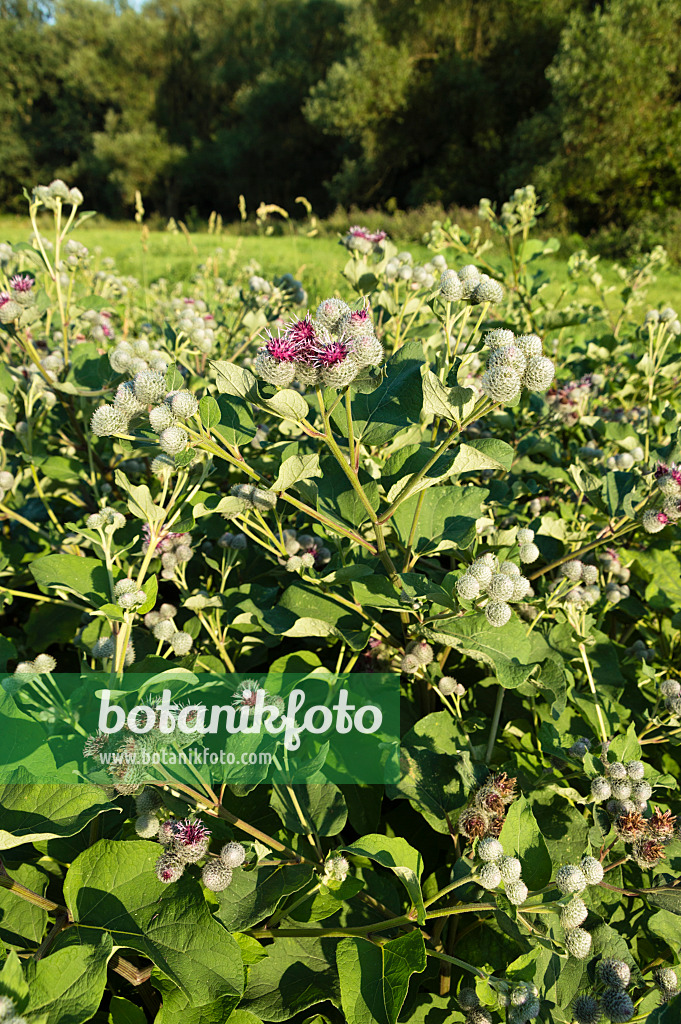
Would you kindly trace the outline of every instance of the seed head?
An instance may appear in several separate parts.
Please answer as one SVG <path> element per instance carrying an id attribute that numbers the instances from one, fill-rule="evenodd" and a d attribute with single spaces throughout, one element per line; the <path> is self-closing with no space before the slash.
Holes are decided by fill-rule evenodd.
<path id="1" fill-rule="evenodd" d="M 469 1012 L 466 1017 L 466 1024 L 493 1024 L 492 1016 L 489 1011 L 485 1008 L 478 1006 Z"/>
<path id="2" fill-rule="evenodd" d="M 464 835 L 471 839 L 484 837 L 488 829 L 490 821 L 488 814 L 480 808 L 467 808 L 461 814 L 458 821 L 458 829 L 459 833 Z"/>
<path id="3" fill-rule="evenodd" d="M 544 356 L 539 356 L 529 359 L 523 378 L 523 384 L 529 391 L 536 392 L 546 391 L 551 385 L 555 376 L 555 366 L 551 359 Z"/>
<path id="4" fill-rule="evenodd" d="M 482 274 L 479 282 L 473 289 L 470 296 L 470 300 L 472 304 L 478 304 L 484 302 L 488 302 L 492 304 L 498 304 L 502 302 L 504 297 L 504 290 L 501 284 L 487 275 Z"/>
<path id="5" fill-rule="evenodd" d="M 561 909 L 560 921 L 563 928 L 567 931 L 582 925 L 588 916 L 588 909 L 585 903 L 580 899 L 576 897 Z"/>
<path id="6" fill-rule="evenodd" d="M 669 999 L 678 993 L 679 989 L 679 982 L 675 971 L 669 967 L 661 967 L 656 969 L 653 973 L 654 980 L 660 989 L 665 1000 Z"/>
<path id="7" fill-rule="evenodd" d="M 606 958 L 599 961 L 596 967 L 596 973 L 597 979 L 607 986 L 618 988 L 625 989 L 629 986 L 631 979 L 631 972 L 627 962 L 613 958 Z"/>
<path id="8" fill-rule="evenodd" d="M 479 1006 L 479 998 L 475 990 L 470 988 L 462 988 L 459 993 L 457 999 L 460 1008 L 466 1013 L 474 1009 Z"/>
<path id="9" fill-rule="evenodd" d="M 172 634 L 169 640 L 175 654 L 179 656 L 185 656 L 190 650 L 193 643 L 193 639 L 190 634 L 184 631 L 177 631 Z"/>
<path id="10" fill-rule="evenodd" d="M 520 335 L 515 340 L 515 344 L 525 355 L 528 360 L 542 356 L 542 343 L 540 337 L 534 334 L 528 335 Z"/>

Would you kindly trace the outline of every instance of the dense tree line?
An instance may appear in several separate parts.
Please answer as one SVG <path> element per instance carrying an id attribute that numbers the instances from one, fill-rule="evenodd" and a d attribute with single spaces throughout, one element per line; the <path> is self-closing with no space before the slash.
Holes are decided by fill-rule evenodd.
<path id="1" fill-rule="evenodd" d="M 379 205 L 391 199 L 403 207 L 430 202 L 473 204 L 483 195 L 500 199 L 514 187 L 533 179 L 580 230 L 681 206 L 681 8 L 676 0 L 612 0 L 604 4 L 573 0 L 150 0 L 139 10 L 123 0 L 0 0 L 0 206 L 11 209 L 24 186 L 59 175 L 78 183 L 91 203 L 114 217 L 128 211 L 139 188 L 147 206 L 165 216 L 216 210 L 231 219 L 240 192 L 251 208 L 263 199 L 291 208 L 296 195 L 306 195 L 321 213 L 337 204 Z"/>

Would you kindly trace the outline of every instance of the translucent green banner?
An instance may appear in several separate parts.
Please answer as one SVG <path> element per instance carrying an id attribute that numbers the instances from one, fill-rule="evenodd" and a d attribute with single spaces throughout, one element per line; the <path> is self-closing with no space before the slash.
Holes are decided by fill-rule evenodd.
<path id="1" fill-rule="evenodd" d="M 150 782 L 256 784 L 263 782 L 304 783 L 390 783 L 399 780 L 399 675 L 377 674 L 334 675 L 317 669 L 309 674 L 201 675 L 177 667 L 156 675 L 126 674 L 121 681 L 106 674 L 15 676 L 4 678 L 0 692 L 0 782 L 95 783 L 125 792 Z"/>

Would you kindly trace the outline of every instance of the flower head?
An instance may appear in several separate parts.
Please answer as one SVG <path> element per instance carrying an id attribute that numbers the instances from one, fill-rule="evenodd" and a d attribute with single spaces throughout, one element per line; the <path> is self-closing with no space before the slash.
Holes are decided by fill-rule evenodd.
<path id="1" fill-rule="evenodd" d="M 173 831 L 174 840 L 183 846 L 193 846 L 200 843 L 206 843 L 210 837 L 211 833 L 200 820 L 185 818 L 174 824 Z"/>
<path id="2" fill-rule="evenodd" d="M 25 274 L 23 275 L 18 274 L 11 278 L 9 283 L 11 288 L 16 292 L 29 292 L 34 286 L 35 282 L 30 276 Z"/>
<path id="3" fill-rule="evenodd" d="M 275 336 L 270 333 L 267 341 L 265 345 L 265 349 L 272 358 L 281 362 L 292 362 L 299 356 L 299 341 L 293 338 L 288 332 L 282 335 Z"/>

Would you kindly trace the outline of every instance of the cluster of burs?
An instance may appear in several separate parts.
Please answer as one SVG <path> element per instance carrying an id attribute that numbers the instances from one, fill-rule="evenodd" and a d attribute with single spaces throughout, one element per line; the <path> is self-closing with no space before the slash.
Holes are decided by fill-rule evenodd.
<path id="1" fill-rule="evenodd" d="M 614 1024 L 625 1024 L 633 1018 L 636 1010 L 633 1000 L 627 990 L 632 984 L 631 969 L 627 962 L 613 958 L 603 958 L 595 966 L 595 985 L 591 993 L 582 993 L 574 1000 L 573 1013 L 575 1024 L 599 1024 L 604 1018 Z M 679 983 L 675 972 L 671 967 L 662 966 L 653 970 L 653 979 L 658 989 L 662 1003 L 666 1003 L 679 993 Z M 647 1013 L 643 1016 L 647 1019 Z"/>
<path id="2" fill-rule="evenodd" d="M 544 392 L 550 387 L 555 375 L 555 367 L 553 361 L 544 355 L 540 337 L 534 334 L 516 335 L 510 330 L 499 328 L 485 334 L 483 341 L 489 352 L 486 365 L 486 370 L 481 379 L 482 391 L 495 403 L 507 404 L 515 402 L 520 396 L 523 389 L 533 392 Z"/>
<path id="3" fill-rule="evenodd" d="M 242 866 L 246 858 L 246 850 L 241 843 L 232 841 L 224 845 L 217 856 L 210 855 L 209 850 L 211 832 L 198 818 L 160 820 L 161 799 L 155 789 L 145 788 L 136 798 L 137 817 L 135 823 L 135 831 L 142 839 L 155 839 L 164 847 L 155 868 L 157 878 L 166 885 L 179 880 L 188 866 L 204 861 L 202 869 L 202 882 L 212 892 L 221 892 L 231 884 L 234 870 Z"/>
<path id="4" fill-rule="evenodd" d="M 440 259 L 445 263 L 445 267 L 442 271 L 440 281 L 440 295 L 445 302 L 456 302 L 463 301 L 475 306 L 482 303 L 498 304 L 504 300 L 504 288 L 499 282 L 487 275 L 480 272 L 478 268 L 471 264 L 466 265 L 457 271 L 446 267 L 446 262 L 443 257 L 435 257 L 432 262 Z M 443 265 L 438 263 L 438 269 Z"/>
<path id="5" fill-rule="evenodd" d="M 530 582 L 521 572 L 518 566 L 509 561 L 501 561 L 492 552 L 487 552 L 473 562 L 456 582 L 456 591 L 459 598 L 468 601 L 476 601 L 483 597 L 487 599 L 484 610 L 488 623 L 495 627 L 505 626 L 512 614 L 511 603 L 522 602 L 531 592 Z M 519 535 L 523 533 L 532 533 L 532 531 L 519 531 Z"/>
<path id="6" fill-rule="evenodd" d="M 429 261 L 423 264 L 415 264 L 412 255 L 407 251 L 402 251 L 395 256 L 387 260 L 384 271 L 386 283 L 405 283 L 409 289 L 414 291 L 423 289 L 429 291 L 433 289 L 437 279 L 437 275 L 448 268 L 446 261 L 443 255 L 436 255 Z"/>
<path id="7" fill-rule="evenodd" d="M 158 436 L 158 442 L 166 457 L 160 455 L 152 463 L 152 472 L 157 473 L 175 467 L 171 457 L 179 454 L 185 450 L 189 441 L 189 435 L 181 424 L 195 416 L 198 410 L 198 402 L 192 393 L 185 389 L 168 391 L 165 373 L 149 369 L 140 371 L 132 380 L 119 385 L 112 405 L 105 404 L 94 411 L 91 420 L 91 429 L 96 436 L 119 435 L 128 435 L 131 420 L 142 414 L 147 415 L 150 427 Z"/>
<path id="8" fill-rule="evenodd" d="M 541 1007 L 536 986 L 529 982 L 520 981 L 511 983 L 495 981 L 494 985 L 498 998 L 507 1006 L 506 1015 L 507 1024 L 526 1024 L 539 1016 Z M 479 997 L 474 989 L 464 987 L 459 992 L 457 999 L 459 1005 L 465 1016 L 465 1024 L 493 1024 L 494 1019 L 489 1009 L 480 1005 Z"/>
<path id="9" fill-rule="evenodd" d="M 672 336 L 677 336 L 681 335 L 681 322 L 677 313 L 672 307 L 668 306 L 660 310 L 654 309 L 648 311 L 645 316 L 641 331 L 642 333 L 647 335 L 649 331 L 669 332 Z"/>
<path id="10" fill-rule="evenodd" d="M 255 274 L 250 277 L 248 281 L 250 292 L 249 296 L 242 294 L 242 299 L 252 298 L 257 306 L 262 307 L 275 303 L 279 303 L 283 305 L 304 305 L 307 301 L 307 294 L 301 282 L 289 272 L 279 276 L 275 276 L 271 282 L 259 275 Z"/>
<path id="11" fill-rule="evenodd" d="M 289 388 L 295 383 L 301 388 L 325 386 L 341 390 L 350 385 L 362 370 L 379 366 L 383 359 L 383 348 L 375 333 L 373 323 L 368 309 L 353 310 L 339 298 L 327 298 L 320 303 L 313 318 L 309 313 L 302 319 L 293 319 L 278 336 L 269 335 L 264 346 L 259 349 L 255 361 L 255 371 L 263 380 L 280 388 Z"/>

